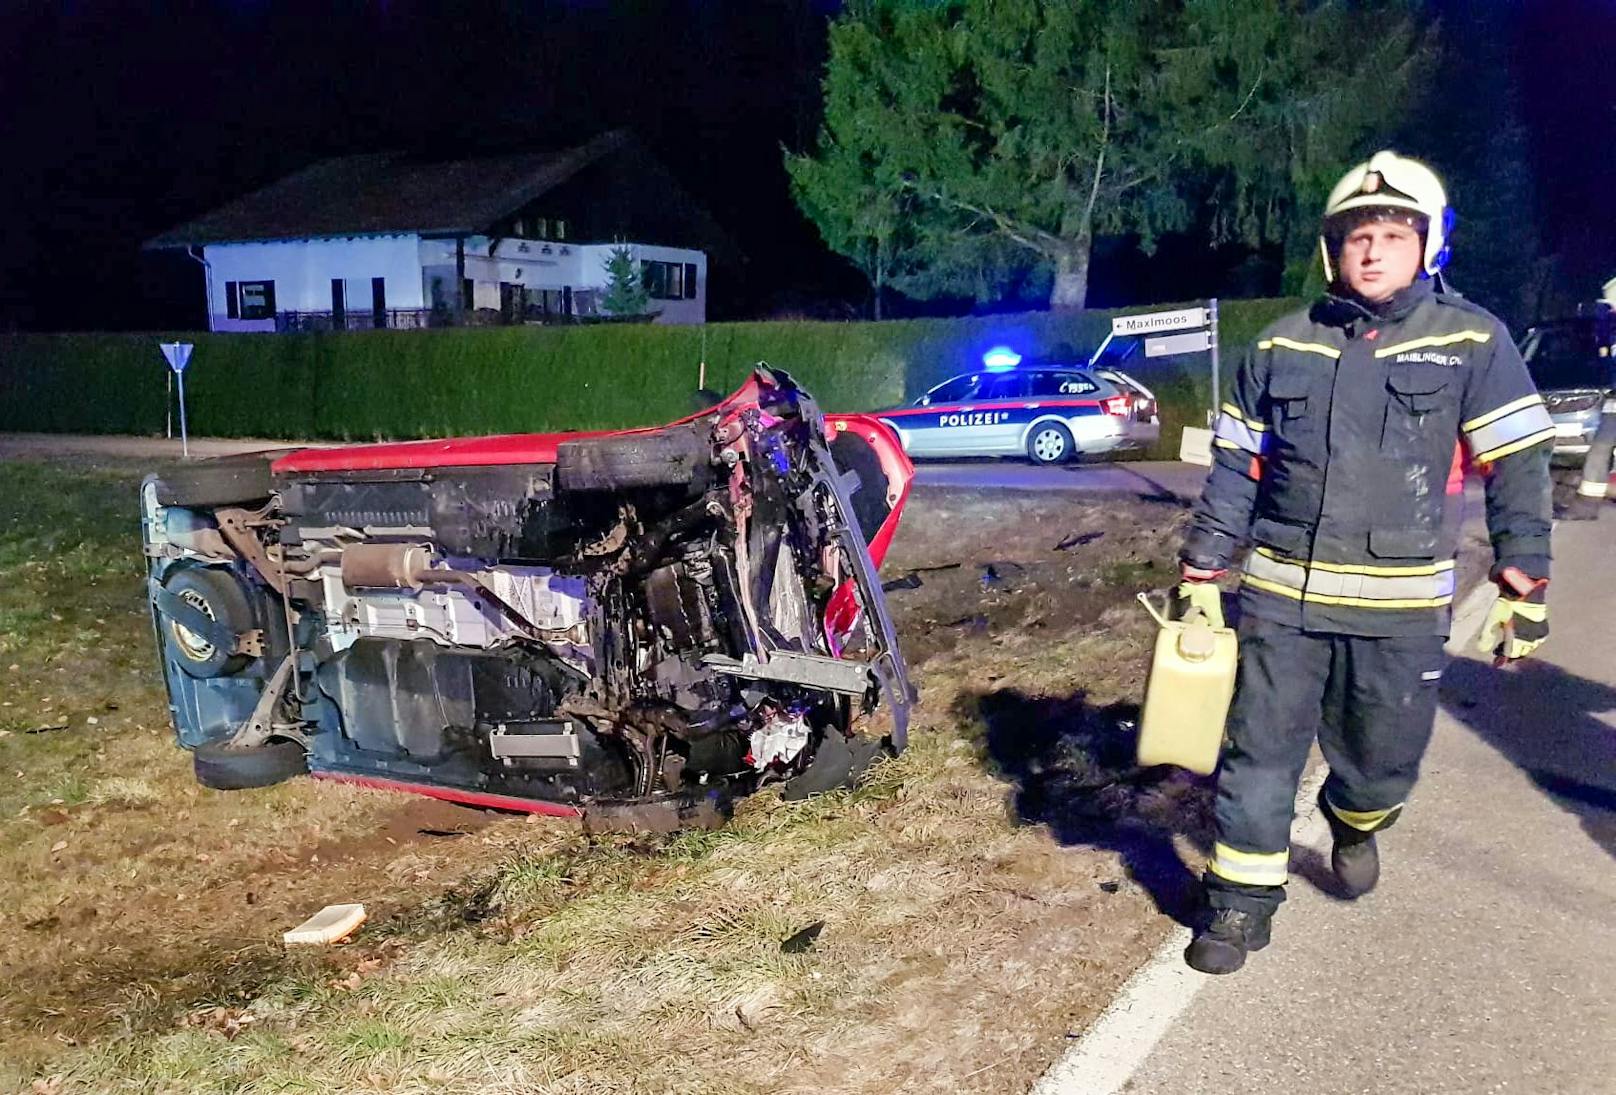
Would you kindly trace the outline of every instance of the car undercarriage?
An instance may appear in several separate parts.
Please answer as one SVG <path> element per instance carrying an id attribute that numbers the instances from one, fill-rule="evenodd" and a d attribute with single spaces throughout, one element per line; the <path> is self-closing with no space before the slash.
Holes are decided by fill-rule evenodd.
<path id="1" fill-rule="evenodd" d="M 739 392 L 699 415 L 660 429 L 603 434 L 537 435 L 291 451 L 182 466 L 147 477 L 141 492 L 152 607 L 178 739 L 195 752 L 199 779 L 218 787 L 260 786 L 302 771 L 492 806 L 583 815 L 599 827 L 662 828 L 721 820 L 734 796 L 775 782 L 797 796 L 845 784 L 877 756 L 903 748 L 912 693 L 871 560 L 892 537 L 912 472 L 885 426 L 856 416 L 825 417 L 785 373 L 761 368 Z"/>

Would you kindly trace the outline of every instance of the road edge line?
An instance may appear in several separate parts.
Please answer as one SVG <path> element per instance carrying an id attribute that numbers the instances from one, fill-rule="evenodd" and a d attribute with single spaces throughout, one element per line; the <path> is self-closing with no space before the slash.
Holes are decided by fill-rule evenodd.
<path id="1" fill-rule="evenodd" d="M 1194 935 L 1189 928 L 1178 925 L 1122 987 L 1118 994 L 1069 1049 L 1044 1073 L 1031 1090 L 1031 1095 L 1113 1095 L 1122 1089 L 1211 977 L 1188 968 L 1181 954 Z M 1313 843 L 1318 810 L 1316 796 L 1329 770 L 1322 761 L 1304 776 L 1297 791 L 1291 832 L 1292 844 Z"/>

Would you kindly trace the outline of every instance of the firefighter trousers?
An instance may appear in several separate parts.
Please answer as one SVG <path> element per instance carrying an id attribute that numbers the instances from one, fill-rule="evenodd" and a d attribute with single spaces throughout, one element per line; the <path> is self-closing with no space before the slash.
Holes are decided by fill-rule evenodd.
<path id="1" fill-rule="evenodd" d="M 1569 516 L 1575 519 L 1597 519 L 1609 494 L 1609 482 L 1612 470 L 1613 453 L 1616 449 L 1616 401 L 1606 400 L 1600 422 L 1585 459 L 1576 497 L 1572 500 Z"/>
<path id="2" fill-rule="evenodd" d="M 1331 771 L 1324 786 L 1327 815 L 1339 840 L 1360 838 L 1393 824 L 1416 778 L 1433 729 L 1443 659 L 1444 636 L 1367 637 L 1311 632 L 1248 616 L 1240 624 L 1240 660 L 1236 692 L 1227 726 L 1227 741 L 1217 774 L 1216 842 L 1205 880 L 1210 906 L 1266 914 L 1283 902 L 1295 795 L 1315 736 Z"/>

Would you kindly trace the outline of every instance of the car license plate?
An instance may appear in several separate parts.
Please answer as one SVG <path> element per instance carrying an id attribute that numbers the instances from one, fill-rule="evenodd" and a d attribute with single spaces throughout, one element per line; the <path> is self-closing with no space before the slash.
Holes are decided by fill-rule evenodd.
<path id="1" fill-rule="evenodd" d="M 1558 437 L 1581 437 L 1583 433 L 1583 428 L 1580 423 L 1572 422 L 1561 422 L 1555 424 L 1555 432 Z"/>

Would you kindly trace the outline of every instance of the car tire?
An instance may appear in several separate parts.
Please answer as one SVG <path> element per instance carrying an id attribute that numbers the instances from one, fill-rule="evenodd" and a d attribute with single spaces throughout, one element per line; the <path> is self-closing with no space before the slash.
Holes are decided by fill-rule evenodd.
<path id="1" fill-rule="evenodd" d="M 160 505 L 199 508 L 247 503 L 266 499 L 275 491 L 271 466 L 274 459 L 288 450 L 277 450 L 223 457 L 164 468 L 157 473 L 157 500 Z"/>
<path id="2" fill-rule="evenodd" d="M 240 790 L 267 787 L 306 773 L 308 769 L 307 755 L 302 745 L 294 741 L 279 740 L 248 748 L 233 748 L 221 743 L 207 743 L 196 748 L 193 759 L 196 779 L 202 786 L 219 790 Z"/>
<path id="3" fill-rule="evenodd" d="M 238 636 L 255 628 L 255 619 L 246 593 L 237 579 L 228 571 L 215 568 L 190 567 L 173 571 L 163 584 L 164 589 L 220 624 L 232 634 Z M 244 668 L 252 660 L 249 655 L 224 650 L 186 628 L 173 618 L 159 614 L 163 642 L 170 658 L 193 678 L 208 679 L 232 675 Z"/>
<path id="4" fill-rule="evenodd" d="M 557 449 L 556 480 L 559 489 L 573 491 L 614 490 L 626 488 L 689 485 L 710 459 L 711 450 L 704 438 L 692 429 L 685 428 L 660 432 L 613 436 L 560 443 Z"/>
<path id="5" fill-rule="evenodd" d="M 1036 465 L 1056 465 L 1063 464 L 1073 459 L 1076 452 L 1075 442 L 1069 429 L 1059 423 L 1047 422 L 1035 426 L 1028 437 L 1027 454 L 1031 462 Z"/>

